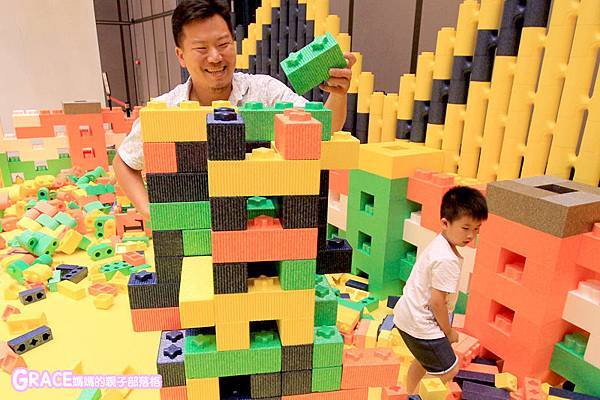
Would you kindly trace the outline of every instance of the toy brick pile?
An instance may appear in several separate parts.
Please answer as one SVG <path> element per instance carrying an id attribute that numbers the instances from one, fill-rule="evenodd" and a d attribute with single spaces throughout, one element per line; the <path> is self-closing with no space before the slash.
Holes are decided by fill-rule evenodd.
<path id="1" fill-rule="evenodd" d="M 0 239 L 0 248 L 4 250 L 0 258 L 0 266 L 11 280 L 3 289 L 3 300 L 19 300 L 26 308 L 22 310 L 14 306 L 5 306 L 2 317 L 12 338 L 2 344 L 0 359 L 1 369 L 10 373 L 14 368 L 25 364 L 20 355 L 52 340 L 52 331 L 44 313 L 28 312 L 27 305 L 43 300 L 55 293 L 78 300 L 86 296 L 86 292 L 94 297 L 94 305 L 99 309 L 108 309 L 113 305 L 114 296 L 127 291 L 127 281 L 129 273 L 148 268 L 143 252 L 149 240 L 143 219 L 132 209 L 127 210 L 126 199 L 114 185 L 114 178 L 107 176 L 103 168 L 99 167 L 87 172 L 79 167 L 63 171 L 58 176 L 42 175 L 12 186 L 0 194 L 1 229 L 10 239 Z M 78 251 L 85 251 L 91 260 L 84 265 L 63 264 L 55 260 L 72 254 Z"/>

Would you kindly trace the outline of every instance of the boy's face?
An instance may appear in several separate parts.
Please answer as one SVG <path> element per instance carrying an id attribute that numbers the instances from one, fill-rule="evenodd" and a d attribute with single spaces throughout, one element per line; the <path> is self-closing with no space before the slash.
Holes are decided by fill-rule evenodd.
<path id="1" fill-rule="evenodd" d="M 482 221 L 473 219 L 471 216 L 464 215 L 451 222 L 444 218 L 441 219 L 442 227 L 445 236 L 449 242 L 456 246 L 461 247 L 468 245 L 478 234 Z"/>
<path id="2" fill-rule="evenodd" d="M 195 85 L 200 85 L 201 89 L 218 91 L 223 89 L 227 89 L 231 86 L 236 60 L 236 45 L 224 19 L 218 15 L 204 19 L 191 21 L 183 26 L 180 42 L 180 47 L 176 47 L 176 53 L 181 66 L 187 68 Z"/>

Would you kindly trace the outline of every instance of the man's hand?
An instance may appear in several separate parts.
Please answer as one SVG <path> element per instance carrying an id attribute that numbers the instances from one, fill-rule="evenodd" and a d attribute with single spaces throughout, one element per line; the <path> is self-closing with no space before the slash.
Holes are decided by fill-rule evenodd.
<path id="1" fill-rule="evenodd" d="M 457 343 L 459 339 L 459 336 L 456 330 L 452 328 L 449 332 L 448 337 L 449 342 L 452 344 L 453 343 Z"/>
<path id="2" fill-rule="evenodd" d="M 319 86 L 324 91 L 336 95 L 346 95 L 349 89 L 352 76 L 351 68 L 356 63 L 356 57 L 352 53 L 346 52 L 344 56 L 347 62 L 347 68 L 333 68 L 329 70 L 330 79 L 329 79 Z"/>

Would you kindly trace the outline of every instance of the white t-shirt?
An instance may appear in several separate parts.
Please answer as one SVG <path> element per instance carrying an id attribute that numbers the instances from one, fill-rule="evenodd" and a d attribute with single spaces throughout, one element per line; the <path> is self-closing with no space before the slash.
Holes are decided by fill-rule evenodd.
<path id="1" fill-rule="evenodd" d="M 403 294 L 394 308 L 394 322 L 397 327 L 415 338 L 431 340 L 441 338 L 445 336 L 438 324 L 430 307 L 431 295 L 432 288 L 449 293 L 448 300 L 448 310 L 452 311 L 456 303 L 460 275 L 463 259 L 455 254 L 450 245 L 442 234 L 438 234 L 424 250 L 416 261 L 410 276 L 403 290 Z"/>
<path id="2" fill-rule="evenodd" d="M 237 72 L 233 74 L 232 89 L 229 100 L 233 106 L 240 106 L 249 101 L 260 101 L 267 107 L 274 106 L 276 102 L 292 102 L 295 107 L 302 107 L 309 101 L 295 93 L 279 80 L 267 75 L 255 75 Z M 119 155 L 124 162 L 130 167 L 137 170 L 142 170 L 144 159 L 139 117 L 133 124 L 131 131 L 121 144 L 118 150 Z M 177 86 L 169 92 L 154 99 L 165 102 L 169 106 L 174 106 L 189 99 L 191 87 L 191 76 L 186 82 Z"/>

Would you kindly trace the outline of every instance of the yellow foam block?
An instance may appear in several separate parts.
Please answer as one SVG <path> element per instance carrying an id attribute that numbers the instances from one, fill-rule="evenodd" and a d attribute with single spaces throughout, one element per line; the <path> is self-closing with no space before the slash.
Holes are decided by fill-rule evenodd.
<path id="1" fill-rule="evenodd" d="M 381 348 L 388 348 L 392 347 L 392 336 L 391 331 L 384 331 L 382 330 L 377 339 L 377 342 L 376 347 Z"/>
<path id="2" fill-rule="evenodd" d="M 140 112 L 140 117 L 142 133 L 142 138 L 144 142 L 172 142 L 195 141 L 207 141 L 206 122 L 206 116 L 212 111 L 212 107 L 200 106 L 198 102 L 194 101 L 185 101 L 180 103 L 178 107 L 168 107 L 166 103 L 157 101 L 150 101 Z"/>
<path id="3" fill-rule="evenodd" d="M 115 246 L 115 253 L 118 254 L 123 254 L 129 252 L 136 251 L 145 250 L 147 247 L 146 243 L 142 241 L 129 241 L 127 242 L 121 243 L 117 243 Z"/>
<path id="4" fill-rule="evenodd" d="M 402 140 L 396 140 L 395 142 L 362 144 L 360 147 L 359 164 L 359 169 L 390 179 L 405 178 L 413 175 L 415 169 L 428 169 L 434 171 L 440 171 L 443 164 L 443 151 L 428 148 L 421 145 Z"/>
<path id="5" fill-rule="evenodd" d="M 8 317 L 6 321 L 7 327 L 10 334 L 18 334 L 18 333 L 30 331 L 40 326 L 48 324 L 46 316 L 43 312 L 25 312 L 20 314 L 13 314 Z"/>
<path id="6" fill-rule="evenodd" d="M 105 214 L 101 211 L 97 209 L 86 214 L 84 218 L 84 223 L 87 231 L 89 232 L 94 230 L 94 222 L 97 217 L 104 216 Z"/>
<path id="7" fill-rule="evenodd" d="M 187 399 L 220 400 L 219 379 L 216 377 L 214 378 L 186 379 L 187 395 Z"/>
<path id="8" fill-rule="evenodd" d="M 3 298 L 6 300 L 17 300 L 18 298 L 18 294 L 20 290 L 18 285 L 14 282 L 11 282 L 8 286 L 4 288 L 3 293 Z"/>
<path id="9" fill-rule="evenodd" d="M 307 344 L 312 344 L 314 340 L 314 318 L 308 319 L 286 319 L 278 320 L 277 323 L 282 346 L 289 346 Z"/>
<path id="10" fill-rule="evenodd" d="M 42 225 L 29 217 L 23 216 L 17 222 L 16 226 L 21 229 L 26 230 L 35 231 L 39 231 L 42 227 Z"/>
<path id="11" fill-rule="evenodd" d="M 505 389 L 511 391 L 516 391 L 518 388 L 517 378 L 513 375 L 507 372 L 503 372 L 505 373 L 500 373 L 495 375 L 495 386 L 498 388 Z"/>
<path id="12" fill-rule="evenodd" d="M 11 263 L 17 260 L 21 259 L 22 255 L 18 254 L 14 254 L 16 255 L 11 255 L 6 257 L 1 260 L 0 261 L 0 268 L 2 271 L 6 271 L 6 270 Z"/>
<path id="13" fill-rule="evenodd" d="M 209 191 L 211 195 L 216 197 L 233 196 L 253 196 L 257 194 L 264 196 L 293 195 L 314 195 L 319 193 L 320 169 L 320 160 L 284 160 L 274 149 L 258 148 L 247 154 L 244 161 L 208 161 L 209 181 Z"/>
<path id="14" fill-rule="evenodd" d="M 79 300 L 85 297 L 86 293 L 84 287 L 67 280 L 63 280 L 57 284 L 57 291 L 62 294 L 75 300 Z"/>
<path id="15" fill-rule="evenodd" d="M 365 337 L 365 348 L 372 348 L 376 347 L 377 344 L 377 340 L 379 324 L 375 324 L 373 323 L 371 324 L 370 324 L 367 330 Z"/>
<path id="16" fill-rule="evenodd" d="M 53 271 L 51 267 L 47 265 L 41 264 L 35 264 L 23 271 L 23 275 L 26 280 L 30 282 L 37 283 L 43 282 L 44 283 L 52 277 Z"/>
<path id="17" fill-rule="evenodd" d="M 276 320 L 283 319 L 307 319 L 314 318 L 315 289 L 297 290 L 282 290 L 280 285 L 279 278 L 260 277 L 248 279 L 248 293 L 222 294 L 215 295 L 215 321 L 223 323 L 246 321 Z"/>
<path id="18" fill-rule="evenodd" d="M 447 388 L 444 384 L 440 378 L 433 378 L 431 379 L 422 379 L 419 386 L 419 390 L 418 395 L 424 400 L 445 400 L 449 392 Z"/>
<path id="19" fill-rule="evenodd" d="M 98 309 L 106 310 L 111 308 L 114 303 L 114 296 L 111 294 L 105 293 L 104 293 L 96 295 L 93 300 L 94 306 Z"/>
<path id="20" fill-rule="evenodd" d="M 128 283 L 129 277 L 126 276 L 120 273 L 118 273 L 114 275 L 114 276 L 110 281 L 110 283 L 114 285 L 117 289 L 118 293 L 127 294 L 128 292 Z"/>
<path id="21" fill-rule="evenodd" d="M 69 255 L 74 253 L 77 249 L 80 242 L 82 238 L 82 234 L 72 228 L 71 230 L 67 231 L 61 240 L 58 247 L 57 246 L 57 251 Z"/>
<path id="22" fill-rule="evenodd" d="M 339 330 L 345 333 L 351 332 L 357 324 L 360 317 L 360 312 L 351 308 L 340 305 L 338 305 L 337 312 L 337 322 L 336 324 Z"/>
<path id="23" fill-rule="evenodd" d="M 358 168 L 358 163 L 360 142 L 357 138 L 352 136 L 349 132 L 339 131 L 332 134 L 330 141 L 323 141 L 321 144 L 321 169 L 327 170 L 336 169 L 354 169 Z"/>
<path id="24" fill-rule="evenodd" d="M 216 323 L 216 341 L 217 351 L 248 349 L 250 348 L 250 329 L 249 322 L 236 322 L 232 323 Z"/>
<path id="25" fill-rule="evenodd" d="M 102 273 L 101 273 L 97 272 L 99 273 L 90 274 L 88 275 L 88 279 L 93 283 L 103 282 L 107 282 L 106 276 Z"/>
<path id="26" fill-rule="evenodd" d="M 179 297 L 179 303 L 181 323 L 182 328 L 203 327 L 215 326 L 214 294 L 212 257 L 185 257 L 183 260 L 181 276 L 181 283 Z"/>

